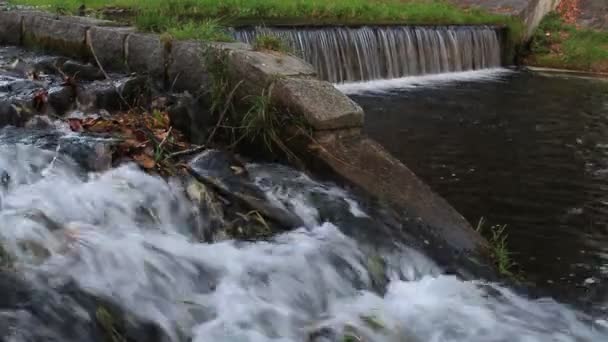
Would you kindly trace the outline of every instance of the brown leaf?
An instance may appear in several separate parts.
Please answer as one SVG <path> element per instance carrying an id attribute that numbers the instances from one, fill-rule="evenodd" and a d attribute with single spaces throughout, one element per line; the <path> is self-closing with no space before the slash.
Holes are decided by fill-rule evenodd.
<path id="1" fill-rule="evenodd" d="M 145 154 L 138 154 L 133 157 L 137 164 L 141 166 L 142 168 L 147 169 L 153 169 L 156 165 L 156 163 L 153 158 Z"/>

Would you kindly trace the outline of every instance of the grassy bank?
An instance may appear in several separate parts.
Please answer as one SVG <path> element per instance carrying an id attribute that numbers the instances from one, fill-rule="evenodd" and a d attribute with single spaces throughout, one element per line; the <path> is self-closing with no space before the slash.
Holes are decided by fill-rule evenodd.
<path id="1" fill-rule="evenodd" d="M 579 28 L 570 24 L 566 24 L 559 14 L 551 13 L 542 21 L 533 38 L 530 51 L 530 55 L 526 58 L 526 62 L 531 65 L 537 66 L 599 72 L 608 72 L 608 32 Z"/>
<path id="2" fill-rule="evenodd" d="M 12 4 L 43 6 L 48 9 L 66 13 L 78 13 L 80 6 L 84 3 L 89 13 L 103 15 L 107 8 L 119 8 L 126 9 L 131 13 L 135 23 L 141 30 L 161 32 L 174 30 L 182 38 L 202 38 L 200 33 L 209 31 L 209 19 L 215 24 L 220 22 L 225 25 L 244 23 L 266 24 L 281 23 L 316 24 L 376 24 L 380 23 L 427 24 L 490 24 L 509 25 L 518 37 L 521 30 L 521 24 L 515 19 L 500 15 L 491 14 L 477 9 L 461 9 L 442 0 L 10 0 Z"/>

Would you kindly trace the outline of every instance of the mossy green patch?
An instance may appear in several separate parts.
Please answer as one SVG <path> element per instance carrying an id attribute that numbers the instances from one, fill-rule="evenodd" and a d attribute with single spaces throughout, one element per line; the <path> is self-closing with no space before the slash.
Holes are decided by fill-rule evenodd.
<path id="1" fill-rule="evenodd" d="M 539 66 L 601 72 L 608 72 L 608 32 L 579 28 L 565 23 L 557 13 L 551 13 L 540 24 L 533 37 L 530 49 L 530 55 L 527 59 L 530 64 Z"/>

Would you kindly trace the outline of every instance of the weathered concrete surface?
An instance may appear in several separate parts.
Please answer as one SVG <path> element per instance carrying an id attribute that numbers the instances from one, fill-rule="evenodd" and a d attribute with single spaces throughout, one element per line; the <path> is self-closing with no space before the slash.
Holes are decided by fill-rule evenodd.
<path id="1" fill-rule="evenodd" d="M 126 56 L 127 65 L 130 71 L 142 73 L 146 73 L 153 78 L 164 82 L 165 78 L 165 70 L 168 60 L 167 46 L 163 42 L 159 35 L 139 33 L 128 34 L 125 44 Z"/>
<path id="2" fill-rule="evenodd" d="M 134 28 L 126 27 L 104 27 L 94 26 L 89 29 L 86 37 L 88 45 L 93 48 L 94 52 L 103 68 L 114 70 L 120 72 L 127 70 L 125 43 L 128 34 L 135 32 Z"/>
<path id="3" fill-rule="evenodd" d="M 288 77 L 277 80 L 273 89 L 273 97 L 275 101 L 280 107 L 284 108 L 293 114 L 299 115 L 305 118 L 307 123 L 317 130 L 330 130 L 360 127 L 363 125 L 364 113 L 361 107 L 349 98 L 345 96 L 330 83 L 313 78 L 304 78 Z"/>
<path id="4" fill-rule="evenodd" d="M 356 185 L 365 191 L 381 199 L 406 210 L 412 215 L 416 216 L 433 230 L 433 233 L 445 240 L 453 249 L 465 251 L 476 251 L 486 255 L 488 244 L 455 209 L 441 197 L 437 195 L 408 168 L 395 158 L 376 142 L 362 135 L 339 137 L 331 133 L 317 135 L 316 139 L 309 147 L 309 155 L 315 156 L 319 159 L 312 162 L 321 162 L 321 167 L 326 167 L 340 177 Z"/>
<path id="5" fill-rule="evenodd" d="M 187 91 L 196 94 L 209 86 L 209 76 L 205 66 L 205 49 L 201 42 L 191 41 L 173 42 L 168 66 L 168 82 L 171 89 L 178 92 Z"/>
<path id="6" fill-rule="evenodd" d="M 355 103 L 329 83 L 315 78 L 316 74 L 312 65 L 293 56 L 270 51 L 254 51 L 250 49 L 241 49 L 239 45 L 232 47 L 223 47 L 229 63 L 229 71 L 234 82 L 242 82 L 241 88 L 248 94 L 268 94 L 271 88 L 272 100 L 277 107 L 292 114 L 302 116 L 314 130 L 327 130 L 344 129 L 362 126 L 364 117 L 363 110 Z"/>
<path id="7" fill-rule="evenodd" d="M 35 12 L 23 14 L 23 44 L 28 47 L 35 48 L 41 48 L 57 52 L 72 57 L 78 57 L 89 56 L 85 41 L 86 32 L 89 26 L 82 24 L 58 19 L 48 16 L 42 16 Z"/>
<path id="8" fill-rule="evenodd" d="M 530 38 L 538 25 L 542 19 L 547 13 L 556 8 L 560 0 L 448 0 L 459 6 L 467 8 L 476 7 L 484 9 L 497 14 L 502 14 L 516 16 L 520 17 L 523 21 L 525 26 L 525 39 Z"/>
<path id="9" fill-rule="evenodd" d="M 231 75 L 235 80 L 239 79 L 244 80 L 245 86 L 253 92 L 260 93 L 278 79 L 282 77 L 297 76 L 307 76 L 314 77 L 316 73 L 312 65 L 294 56 L 273 52 L 267 52 L 239 49 L 230 49 L 227 55 Z"/>
<path id="10" fill-rule="evenodd" d="M 21 40 L 21 16 L 15 15 L 11 12 L 4 12 L 0 11 L 0 44 L 5 44 L 16 45 L 20 44 Z"/>

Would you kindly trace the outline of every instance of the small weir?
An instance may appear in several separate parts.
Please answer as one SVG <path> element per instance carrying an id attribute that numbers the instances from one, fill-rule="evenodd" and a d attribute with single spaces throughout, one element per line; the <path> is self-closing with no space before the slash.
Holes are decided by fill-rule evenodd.
<path id="1" fill-rule="evenodd" d="M 234 35 L 237 40 L 249 43 L 254 42 L 257 35 L 262 34 L 274 35 L 284 40 L 295 53 L 315 66 L 321 78 L 336 83 L 396 78 L 407 76 L 475 70 L 501 66 L 501 46 L 498 28 L 488 26 L 456 26 L 434 27 L 412 26 L 385 26 L 352 28 L 344 27 L 316 28 L 246 28 L 234 30 Z"/>

